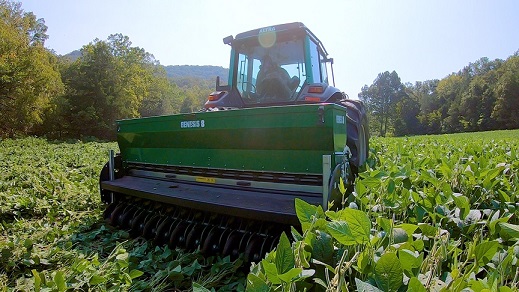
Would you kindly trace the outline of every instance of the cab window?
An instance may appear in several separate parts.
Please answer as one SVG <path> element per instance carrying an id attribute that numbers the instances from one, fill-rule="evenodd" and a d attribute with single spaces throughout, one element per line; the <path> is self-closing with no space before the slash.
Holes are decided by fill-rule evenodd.
<path id="1" fill-rule="evenodd" d="M 320 54 L 321 75 L 321 82 L 328 84 L 329 84 L 328 76 L 327 71 L 327 64 L 330 64 L 327 62 L 327 58 L 322 54 Z"/>
<path id="2" fill-rule="evenodd" d="M 316 44 L 312 41 L 310 41 L 309 44 L 311 70 L 314 84 L 315 83 L 317 83 L 321 82 L 320 61 L 320 56 L 318 48 Z"/>
<path id="3" fill-rule="evenodd" d="M 259 42 L 253 41 L 241 44 L 237 49 L 236 78 L 237 82 L 236 86 L 241 95 L 242 99 L 245 104 L 265 104 L 289 102 L 295 100 L 304 84 L 307 77 L 305 67 L 303 45 L 302 40 L 279 40 L 271 47 L 264 47 Z"/>

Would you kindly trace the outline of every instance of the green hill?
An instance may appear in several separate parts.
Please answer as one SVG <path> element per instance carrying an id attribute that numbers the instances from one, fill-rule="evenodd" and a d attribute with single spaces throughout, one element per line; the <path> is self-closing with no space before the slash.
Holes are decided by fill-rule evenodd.
<path id="1" fill-rule="evenodd" d="M 226 80 L 229 73 L 229 69 L 218 66 L 213 66 L 205 65 L 207 66 L 184 65 L 170 65 L 164 67 L 166 71 L 168 77 L 175 79 L 181 78 L 190 77 L 214 81 L 218 75 L 222 79 Z"/>
<path id="2" fill-rule="evenodd" d="M 168 66 L 161 65 L 165 69 L 167 76 L 171 79 L 178 80 L 187 79 L 202 79 L 210 81 L 213 83 L 219 75 L 222 80 L 227 80 L 229 69 L 219 66 L 203 65 L 205 66 L 191 65 L 166 65 Z M 79 49 L 62 56 L 65 58 L 73 62 L 81 56 L 81 52 Z"/>

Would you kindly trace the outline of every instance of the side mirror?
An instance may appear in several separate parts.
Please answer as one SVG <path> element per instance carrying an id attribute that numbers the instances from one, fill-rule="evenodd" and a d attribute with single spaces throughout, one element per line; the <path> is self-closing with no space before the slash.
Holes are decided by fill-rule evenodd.
<path id="1" fill-rule="evenodd" d="M 223 39 L 223 43 L 226 44 L 231 45 L 231 44 L 234 39 L 232 35 L 228 36 L 224 38 Z"/>

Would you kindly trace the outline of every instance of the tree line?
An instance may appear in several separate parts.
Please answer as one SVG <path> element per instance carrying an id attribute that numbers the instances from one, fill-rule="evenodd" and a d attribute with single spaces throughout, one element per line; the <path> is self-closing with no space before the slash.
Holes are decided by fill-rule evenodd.
<path id="1" fill-rule="evenodd" d="M 67 138 L 95 137 L 108 140 L 115 136 L 115 120 L 194 111 L 201 107 L 213 85 L 206 81 L 200 82 L 195 78 L 184 78 L 178 81 L 168 78 L 165 70 L 153 56 L 142 48 L 134 47 L 128 37 L 121 34 L 110 35 L 105 41 L 97 39 L 81 48 L 79 57 L 72 59 L 57 55 L 44 47 L 47 37 L 44 19 L 37 19 L 33 13 L 23 11 L 20 3 L 4 0 L 0 0 L 0 136 L 39 135 L 62 139 Z M 175 84 L 181 81 L 181 86 Z"/>
<path id="2" fill-rule="evenodd" d="M 367 105 L 370 116 L 370 127 L 373 134 L 382 136 L 391 135 L 395 136 L 482 131 L 504 129 L 519 129 L 519 50 L 516 53 L 505 60 L 497 59 L 492 61 L 484 57 L 468 65 L 456 73 L 451 74 L 440 80 L 430 80 L 403 84 L 395 71 L 379 73 L 371 86 L 364 85 L 358 96 Z"/>

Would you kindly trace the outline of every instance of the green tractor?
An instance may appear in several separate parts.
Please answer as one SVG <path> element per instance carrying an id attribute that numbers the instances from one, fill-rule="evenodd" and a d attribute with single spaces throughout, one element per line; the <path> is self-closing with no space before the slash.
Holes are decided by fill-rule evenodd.
<path id="1" fill-rule="evenodd" d="M 211 94 L 200 112 L 117 121 L 117 139 L 121 154 L 111 156 L 100 177 L 101 200 L 108 205 L 104 216 L 112 225 L 129 230 L 132 236 L 142 236 L 160 244 L 192 250 L 199 249 L 204 253 L 235 257 L 243 253 L 246 261 L 257 261 L 276 244 L 281 233 L 298 224 L 294 200 L 298 198 L 312 204 L 335 208 L 340 207 L 344 196 L 338 191 L 339 183 L 350 184 L 368 156 L 368 128 L 365 110 L 362 102 L 348 99 L 346 95 L 333 86 L 333 61 L 318 38 L 301 23 L 290 23 L 253 30 L 224 38 L 224 43 L 231 46 L 230 67 L 227 84 L 221 86 L 219 76 L 216 80 L 216 91 Z"/>

